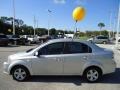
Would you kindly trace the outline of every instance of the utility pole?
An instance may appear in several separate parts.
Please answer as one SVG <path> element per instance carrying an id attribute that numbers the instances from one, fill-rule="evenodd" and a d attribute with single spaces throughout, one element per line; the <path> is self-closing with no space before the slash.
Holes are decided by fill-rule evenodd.
<path id="1" fill-rule="evenodd" d="M 114 17 L 114 21 L 113 28 L 113 38 L 115 38 L 116 26 L 116 17 Z"/>
<path id="2" fill-rule="evenodd" d="M 37 29 L 39 26 L 38 25 L 39 21 L 37 19 Z"/>
<path id="3" fill-rule="evenodd" d="M 37 26 L 37 32 L 36 32 L 38 36 L 38 26 L 39 28 L 38 23 L 39 22 L 37 18 L 36 22 Z"/>
<path id="4" fill-rule="evenodd" d="M 13 35 L 15 35 L 15 0 L 11 1 L 13 2 Z"/>
<path id="5" fill-rule="evenodd" d="M 110 10 L 110 25 L 109 29 L 110 27 L 109 34 L 109 39 L 111 37 L 111 33 L 112 25 L 112 12 Z"/>
<path id="6" fill-rule="evenodd" d="M 118 45 L 118 38 L 120 26 L 120 1 L 119 3 L 119 7 L 118 14 L 117 27 L 116 40 L 116 48 Z"/>
<path id="7" fill-rule="evenodd" d="M 52 11 L 48 9 L 48 37 L 50 33 L 49 34 L 50 26 L 50 18 Z"/>

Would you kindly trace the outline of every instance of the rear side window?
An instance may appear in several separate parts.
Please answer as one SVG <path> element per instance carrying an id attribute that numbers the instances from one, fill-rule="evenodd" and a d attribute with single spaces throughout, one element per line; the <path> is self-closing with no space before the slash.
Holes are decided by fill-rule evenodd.
<path id="1" fill-rule="evenodd" d="M 98 37 L 96 38 L 98 39 L 108 39 L 108 37 L 100 36 Z"/>
<path id="2" fill-rule="evenodd" d="M 76 42 L 67 42 L 65 45 L 64 53 L 67 54 L 81 53 L 92 53 L 92 49 L 87 45 L 82 43 Z"/>

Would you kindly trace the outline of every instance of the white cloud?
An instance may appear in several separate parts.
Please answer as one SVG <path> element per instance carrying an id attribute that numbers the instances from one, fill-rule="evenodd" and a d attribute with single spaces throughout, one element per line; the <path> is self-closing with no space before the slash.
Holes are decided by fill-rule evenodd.
<path id="1" fill-rule="evenodd" d="M 66 2 L 66 0 L 54 0 L 54 3 L 57 4 L 65 4 Z"/>
<path id="2" fill-rule="evenodd" d="M 82 5 L 86 4 L 86 0 L 77 0 L 74 2 L 78 5 Z"/>

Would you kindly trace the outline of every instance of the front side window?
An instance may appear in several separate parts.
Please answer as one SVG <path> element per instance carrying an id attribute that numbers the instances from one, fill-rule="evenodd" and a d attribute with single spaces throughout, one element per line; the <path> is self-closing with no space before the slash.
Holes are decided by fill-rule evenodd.
<path id="1" fill-rule="evenodd" d="M 53 43 L 46 46 L 39 50 L 39 54 L 42 55 L 50 55 L 63 54 L 64 44 L 65 43 L 59 42 L 57 43 Z"/>

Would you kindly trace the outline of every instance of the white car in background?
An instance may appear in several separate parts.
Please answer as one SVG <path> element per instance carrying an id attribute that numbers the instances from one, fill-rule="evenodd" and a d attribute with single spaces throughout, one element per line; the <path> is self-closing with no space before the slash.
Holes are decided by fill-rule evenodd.
<path id="1" fill-rule="evenodd" d="M 34 49 L 31 49 L 25 52 L 17 53 L 13 55 L 8 56 L 8 61 L 3 63 L 4 68 L 4 72 L 9 74 L 12 75 L 13 79 L 17 80 L 18 81 L 23 81 L 29 78 L 30 75 L 80 75 L 84 76 L 86 80 L 90 82 L 94 82 L 98 81 L 101 77 L 102 75 L 109 74 L 115 72 L 116 66 L 116 64 L 114 60 L 114 55 L 112 51 L 105 49 L 99 47 L 94 44 L 89 42 L 85 42 L 77 40 L 71 39 L 55 39 L 53 40 L 49 40 L 49 41 L 42 44 L 38 47 Z"/>
<path id="2" fill-rule="evenodd" d="M 108 37 L 107 36 L 99 35 L 100 36 L 93 37 L 87 40 L 88 41 L 90 41 L 94 43 L 101 44 L 106 44 L 110 43 L 110 41 Z"/>
<path id="3" fill-rule="evenodd" d="M 30 42 L 33 43 L 39 43 L 40 41 L 39 40 L 39 36 L 37 36 L 31 35 L 33 36 L 29 35 L 27 37 Z"/>
<path id="4" fill-rule="evenodd" d="M 74 38 L 74 34 L 65 34 L 66 38 Z"/>
<path id="5" fill-rule="evenodd" d="M 120 42 L 120 37 L 118 37 L 118 42 Z"/>

